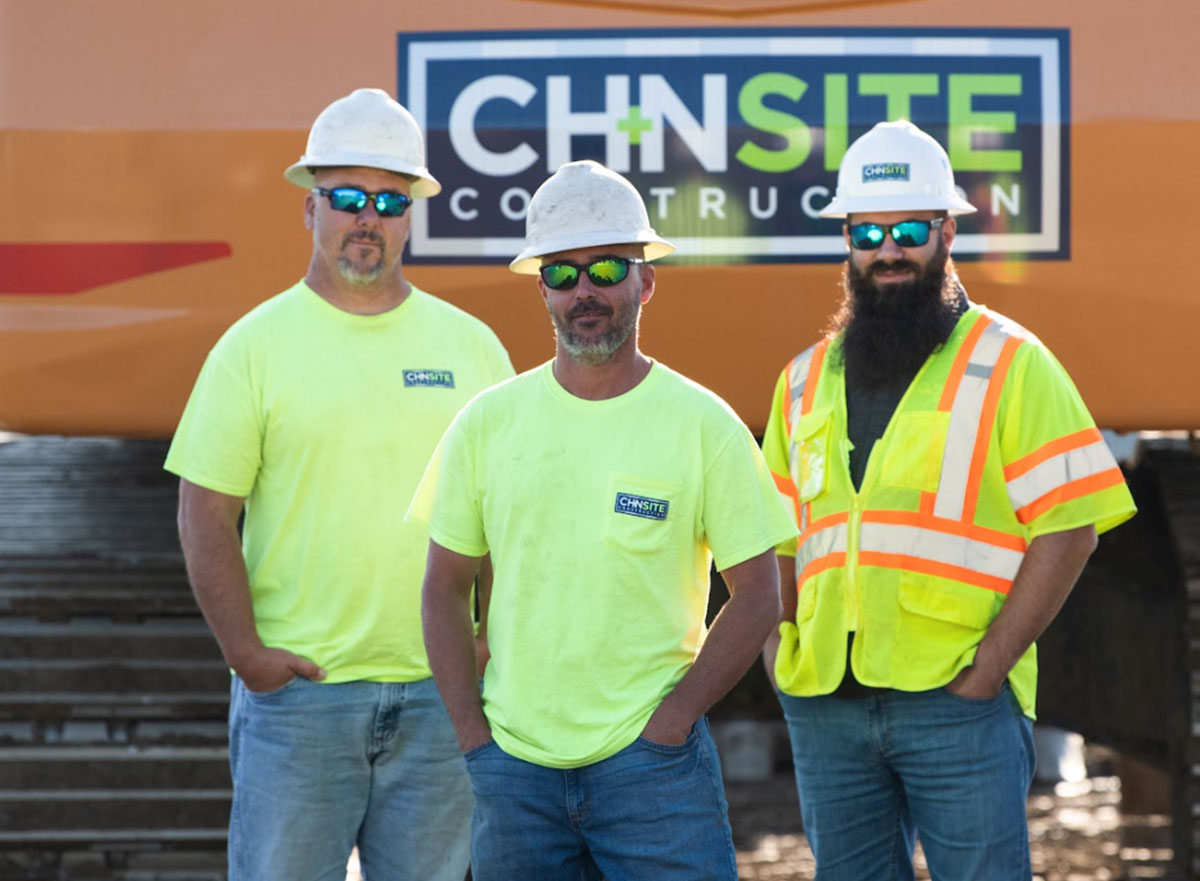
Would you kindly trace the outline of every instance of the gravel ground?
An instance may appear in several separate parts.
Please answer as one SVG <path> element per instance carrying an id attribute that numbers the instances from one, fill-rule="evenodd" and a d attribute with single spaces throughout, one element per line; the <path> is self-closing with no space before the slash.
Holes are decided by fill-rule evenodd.
<path id="1" fill-rule="evenodd" d="M 1117 777 L 1093 777 L 1078 783 L 1036 784 L 1029 798 L 1028 814 L 1035 881 L 1117 881 L 1123 879 L 1174 879 L 1180 876 L 1171 874 L 1170 817 L 1161 814 L 1123 815 L 1120 810 L 1120 785 Z M 767 782 L 727 785 L 741 881 L 810 881 L 814 875 L 813 857 L 801 829 L 794 782 L 790 775 L 780 774 Z M 930 878 L 918 847 L 916 862 L 918 880 Z"/>

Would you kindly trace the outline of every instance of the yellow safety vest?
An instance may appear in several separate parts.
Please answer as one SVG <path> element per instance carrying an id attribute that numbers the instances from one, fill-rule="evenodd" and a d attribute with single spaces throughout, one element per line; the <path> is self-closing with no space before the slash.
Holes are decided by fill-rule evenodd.
<path id="1" fill-rule="evenodd" d="M 946 343 L 923 364 L 872 451 L 860 490 L 856 492 L 849 476 L 844 371 L 829 356 L 841 339 L 825 340 L 793 359 L 783 373 L 767 432 L 786 430 L 786 476 L 772 463 L 777 484 L 793 505 L 799 529 L 795 566 L 798 604 L 795 624 L 785 623 L 775 672 L 780 689 L 792 695 L 830 694 L 845 673 L 847 634 L 856 632 L 849 663 L 861 684 L 915 691 L 941 687 L 972 662 L 979 642 L 1003 604 L 1024 557 L 1033 521 L 1064 501 L 1083 505 L 1073 515 L 1107 528 L 1133 514 L 1133 506 L 1121 472 L 1066 375 L 1043 349 L 1038 355 L 1058 371 L 1042 382 L 1010 391 L 1002 406 L 1016 406 L 1012 395 L 1036 396 L 1047 386 L 1045 401 L 1025 400 L 1022 407 L 1060 409 L 1037 416 L 1043 437 L 1049 419 L 1051 440 L 1016 458 L 1002 456 L 998 419 L 1007 378 L 1020 347 L 1041 345 L 1019 326 L 981 307 L 971 306 Z M 1036 647 L 1032 646 L 1010 672 L 1010 683 L 1026 714 L 1033 716 L 1037 674 Z"/>

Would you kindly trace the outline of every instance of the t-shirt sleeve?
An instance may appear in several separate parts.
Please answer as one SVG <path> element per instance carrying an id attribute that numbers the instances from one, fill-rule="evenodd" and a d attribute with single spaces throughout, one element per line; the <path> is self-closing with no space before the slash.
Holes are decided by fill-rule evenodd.
<path id="1" fill-rule="evenodd" d="M 1018 349 L 997 415 L 1004 474 L 1009 498 L 1018 519 L 1027 528 L 1029 539 L 1092 524 L 1099 534 L 1118 525 L 1137 511 L 1118 465 L 1068 374 L 1050 352 L 1037 341 L 1028 341 Z"/>
<path id="2" fill-rule="evenodd" d="M 773 481 L 798 529 L 798 490 L 790 475 L 789 461 L 789 441 L 786 414 L 790 396 L 786 368 L 778 378 L 763 439 L 762 450 L 764 459 Z M 776 553 L 788 556 L 795 556 L 797 549 L 796 537 L 794 535 L 777 546 Z"/>
<path id="3" fill-rule="evenodd" d="M 483 527 L 481 500 L 476 479 L 473 408 L 469 406 L 458 415 L 447 429 L 433 455 L 404 519 L 427 527 L 431 538 L 441 546 L 465 556 L 480 557 L 489 552 Z"/>
<path id="4" fill-rule="evenodd" d="M 515 373 L 509 354 L 497 336 L 488 328 L 486 341 L 491 382 L 494 384 L 513 377 Z"/>
<path id="5" fill-rule="evenodd" d="M 254 486 L 261 464 L 264 422 L 247 364 L 232 347 L 219 344 L 206 359 L 175 433 L 164 465 L 165 469 L 195 484 L 214 491 L 244 498 L 249 495 Z"/>
<path id="6" fill-rule="evenodd" d="M 776 488 L 760 450 L 747 429 L 740 425 L 707 465 L 704 480 L 703 524 L 706 542 L 711 550 L 718 570 L 723 571 L 790 540 L 794 543 L 796 528 Z"/>

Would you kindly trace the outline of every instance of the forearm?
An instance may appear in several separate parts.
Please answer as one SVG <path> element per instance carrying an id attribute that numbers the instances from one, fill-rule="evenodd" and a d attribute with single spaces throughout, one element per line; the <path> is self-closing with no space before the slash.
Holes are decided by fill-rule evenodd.
<path id="1" fill-rule="evenodd" d="M 470 602 L 470 588 L 475 572 L 466 571 L 455 561 L 447 563 L 450 552 L 431 543 L 422 595 L 421 611 L 423 632 L 430 668 L 459 740 L 460 747 L 466 751 L 490 739 L 490 729 L 483 713 L 477 668 L 476 646 Z M 455 555 L 460 560 L 469 559 Z"/>
<path id="2" fill-rule="evenodd" d="M 190 512 L 181 507 L 179 522 L 180 537 L 190 582 L 199 607 L 216 639 L 227 663 L 236 670 L 247 656 L 263 647 L 255 626 L 248 577 L 236 524 Z"/>
<path id="3" fill-rule="evenodd" d="M 736 684 L 754 662 L 769 635 L 778 628 L 781 611 L 777 571 L 773 551 L 724 572 L 732 594 L 715 619 L 691 668 L 661 703 L 652 720 L 656 729 L 684 736 L 693 723 Z"/>
<path id="4" fill-rule="evenodd" d="M 1063 532 L 1038 536 L 1030 545 L 1003 607 L 991 624 L 978 648 L 973 666 L 984 680 L 998 688 L 1013 667 L 1056 616 L 1076 582 L 1096 544 L 1095 529 L 1090 526 Z"/>

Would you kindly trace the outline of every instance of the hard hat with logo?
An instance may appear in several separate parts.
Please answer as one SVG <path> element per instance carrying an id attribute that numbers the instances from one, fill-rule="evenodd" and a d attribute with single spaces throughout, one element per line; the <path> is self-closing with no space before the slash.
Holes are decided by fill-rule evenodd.
<path id="1" fill-rule="evenodd" d="M 375 168 L 415 177 L 410 191 L 414 199 L 435 196 L 442 187 L 426 167 L 424 138 L 416 121 L 409 111 L 381 89 L 361 88 L 327 106 L 316 118 L 310 131 L 304 156 L 285 171 L 285 179 L 306 189 L 314 186 L 313 169 L 322 167 L 351 166 Z"/>
<path id="2" fill-rule="evenodd" d="M 880 122 L 850 145 L 843 158 L 839 170 L 836 197 L 820 213 L 820 217 L 843 218 L 852 213 L 930 210 L 947 211 L 951 216 L 976 212 L 976 208 L 957 194 L 951 166 L 946 152 L 936 140 L 909 121 Z"/>
<path id="3" fill-rule="evenodd" d="M 644 246 L 644 259 L 650 262 L 674 252 L 674 246 L 660 237 L 650 225 L 647 211 L 641 196 L 634 186 L 621 175 L 592 160 L 582 160 L 564 164 L 536 190 L 530 202 L 526 220 L 526 246 L 510 264 L 510 269 L 517 274 L 537 275 L 543 256 L 569 250 L 603 245 L 640 244 Z"/>

